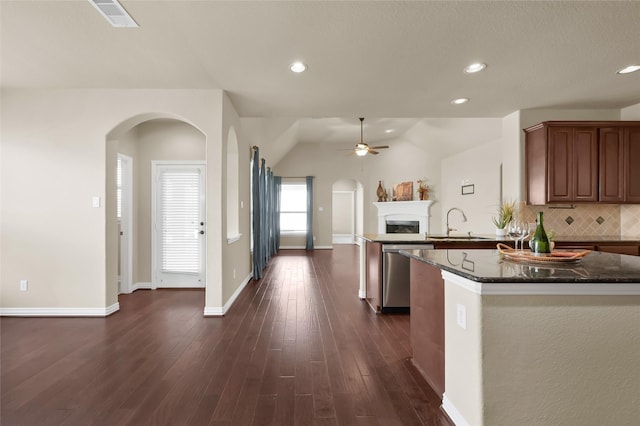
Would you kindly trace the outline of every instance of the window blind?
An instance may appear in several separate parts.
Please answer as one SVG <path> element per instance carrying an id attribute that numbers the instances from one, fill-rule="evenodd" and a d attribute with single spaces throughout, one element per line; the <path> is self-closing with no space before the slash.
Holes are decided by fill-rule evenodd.
<path id="1" fill-rule="evenodd" d="M 119 219 L 123 216 L 121 215 L 122 211 L 122 162 L 121 158 L 117 158 L 116 173 L 116 187 L 117 207 L 116 205 L 117 211 L 117 218 Z"/>
<path id="2" fill-rule="evenodd" d="M 196 274 L 200 272 L 199 213 L 199 201 L 200 195 L 199 186 L 200 178 L 198 170 L 179 171 L 165 170 L 160 173 L 160 212 L 161 230 L 160 234 L 161 266 L 162 272 L 169 273 L 181 273 Z"/>

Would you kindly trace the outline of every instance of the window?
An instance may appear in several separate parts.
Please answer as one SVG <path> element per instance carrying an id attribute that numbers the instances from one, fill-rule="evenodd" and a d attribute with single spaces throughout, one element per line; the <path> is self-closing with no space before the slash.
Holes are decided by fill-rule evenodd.
<path id="1" fill-rule="evenodd" d="M 117 218 L 119 221 L 122 217 L 122 160 L 119 155 L 117 159 L 116 170 L 116 193 L 117 203 L 116 207 L 117 211 Z"/>
<path id="2" fill-rule="evenodd" d="M 238 143 L 236 133 L 233 127 L 230 128 L 227 143 L 227 219 L 227 243 L 238 241 L 241 235 L 239 231 L 239 166 Z"/>
<path id="3" fill-rule="evenodd" d="M 159 209 L 161 272 L 169 273 L 199 274 L 201 270 L 201 254 L 202 246 L 199 232 L 202 228 L 201 219 L 203 208 L 203 191 L 202 166 L 185 167 L 175 166 L 165 166 L 160 170 L 159 183 Z"/>
<path id="4" fill-rule="evenodd" d="M 306 232 L 307 204 L 307 195 L 306 184 L 302 182 L 298 183 L 283 183 L 281 189 L 281 200 L 280 226 L 281 232 Z"/>

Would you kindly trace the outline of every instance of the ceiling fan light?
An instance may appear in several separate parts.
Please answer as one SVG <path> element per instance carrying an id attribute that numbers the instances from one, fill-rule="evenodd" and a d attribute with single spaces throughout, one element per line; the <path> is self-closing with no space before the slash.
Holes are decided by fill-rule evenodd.
<path id="1" fill-rule="evenodd" d="M 359 147 L 355 149 L 355 152 L 357 156 L 364 156 L 368 153 L 368 149 L 366 148 L 361 148 Z"/>

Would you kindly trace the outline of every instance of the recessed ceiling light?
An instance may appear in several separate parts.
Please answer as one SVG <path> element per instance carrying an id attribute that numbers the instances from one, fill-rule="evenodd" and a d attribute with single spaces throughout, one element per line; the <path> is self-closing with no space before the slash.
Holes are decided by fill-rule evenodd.
<path id="1" fill-rule="evenodd" d="M 463 104 L 469 101 L 469 99 L 467 98 L 459 98 L 452 100 L 451 103 L 457 105 Z"/>
<path id="2" fill-rule="evenodd" d="M 487 65 L 483 63 L 475 63 L 468 65 L 464 70 L 465 73 L 475 73 L 479 72 L 483 70 L 487 67 Z"/>
<path id="3" fill-rule="evenodd" d="M 391 129 L 386 129 L 384 132 L 388 134 L 393 132 L 395 130 Z"/>
<path id="4" fill-rule="evenodd" d="M 301 73 L 307 70 L 307 65 L 301 62 L 295 62 L 290 65 L 290 70 L 295 73 Z"/>
<path id="5" fill-rule="evenodd" d="M 617 71 L 617 74 L 626 74 L 634 72 L 640 70 L 640 65 L 629 65 Z"/>

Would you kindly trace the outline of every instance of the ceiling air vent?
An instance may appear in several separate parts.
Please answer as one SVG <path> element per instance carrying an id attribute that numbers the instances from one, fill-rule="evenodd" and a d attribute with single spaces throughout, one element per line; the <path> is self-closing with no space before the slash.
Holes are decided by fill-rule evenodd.
<path id="1" fill-rule="evenodd" d="M 133 19 L 119 3 L 117 0 L 88 0 L 109 22 L 113 27 L 124 28 L 137 28 L 138 24 Z"/>

